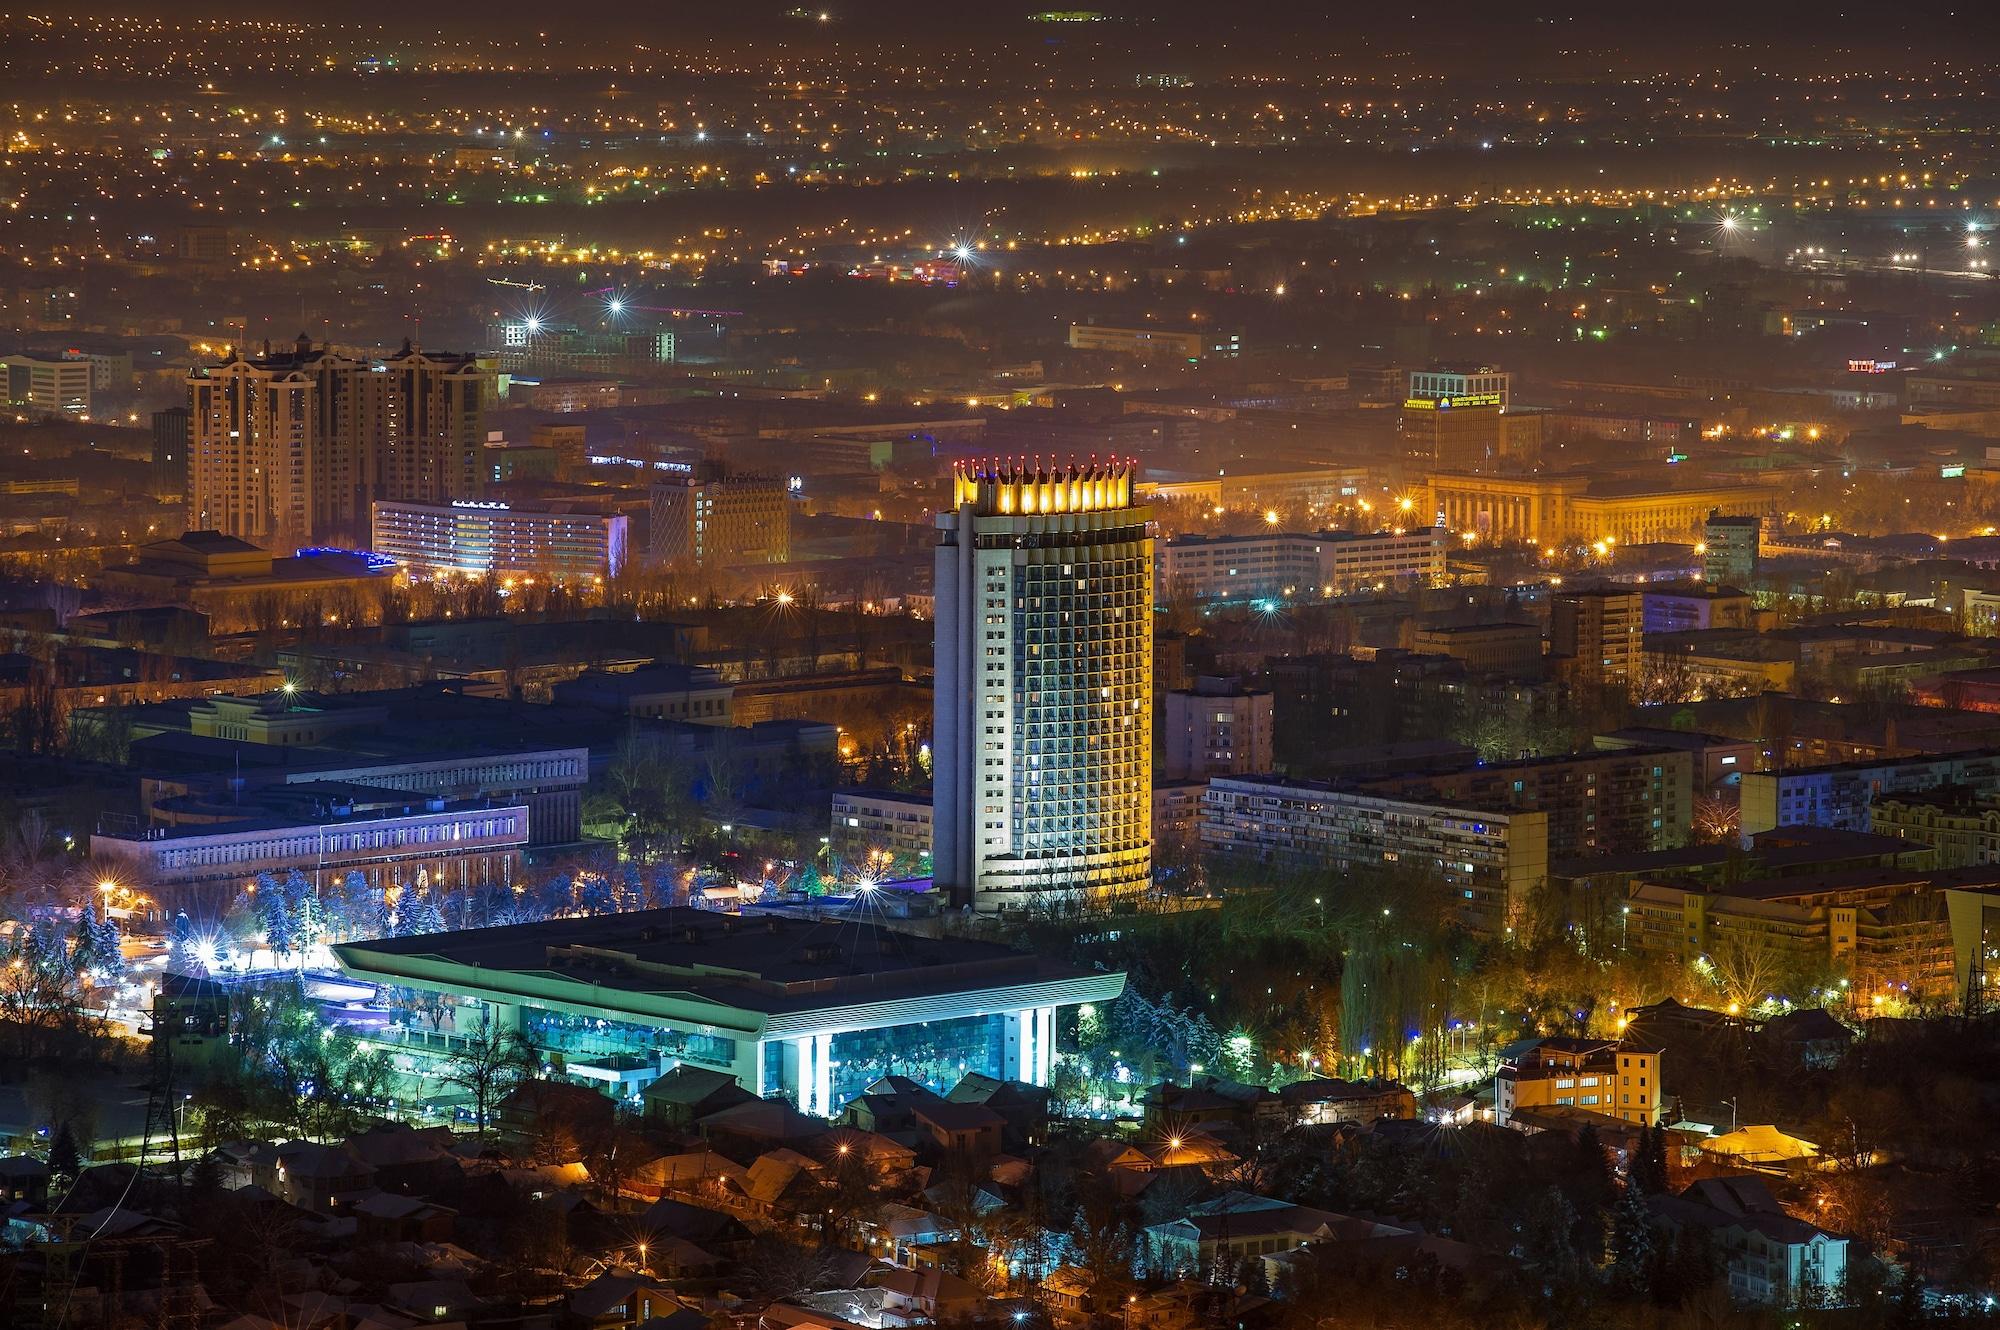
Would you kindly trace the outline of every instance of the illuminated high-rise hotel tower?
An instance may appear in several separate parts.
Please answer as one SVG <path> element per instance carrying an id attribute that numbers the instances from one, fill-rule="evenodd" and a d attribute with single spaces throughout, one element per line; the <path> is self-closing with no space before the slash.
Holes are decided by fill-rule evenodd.
<path id="1" fill-rule="evenodd" d="M 1134 504 L 1130 462 L 1057 466 L 1015 461 L 960 465 L 954 476 L 954 508 L 937 518 L 934 869 L 937 884 L 984 913 L 1044 902 L 1138 892 L 1149 884 L 1154 543 L 1148 532 L 1149 511 Z"/>

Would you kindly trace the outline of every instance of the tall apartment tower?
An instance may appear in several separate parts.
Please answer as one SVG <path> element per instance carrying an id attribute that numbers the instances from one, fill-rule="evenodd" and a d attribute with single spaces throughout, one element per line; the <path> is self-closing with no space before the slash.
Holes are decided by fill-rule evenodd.
<path id="1" fill-rule="evenodd" d="M 1726 516 L 1712 511 L 1703 526 L 1703 580 L 1717 585 L 1747 588 L 1754 582 L 1758 569 L 1761 539 L 1761 518 L 1753 515 Z"/>
<path id="2" fill-rule="evenodd" d="M 384 362 L 343 355 L 302 335 L 288 349 L 252 355 L 233 351 L 220 365 L 196 367 L 189 382 L 188 503 L 190 526 L 213 529 L 274 548 L 336 540 L 365 542 L 374 500 L 445 502 L 479 496 L 487 373 L 473 357 L 421 351 L 408 344 Z"/>
<path id="3" fill-rule="evenodd" d="M 216 530 L 272 549 L 311 541 L 316 526 L 312 474 L 318 451 L 318 373 L 305 357 L 294 353 L 275 355 L 253 356 L 231 352 L 220 365 L 196 367 L 189 377 L 188 520 L 191 528 Z"/>
<path id="4" fill-rule="evenodd" d="M 153 488 L 156 495 L 180 496 L 186 493 L 188 473 L 188 448 L 190 436 L 190 412 L 187 406 L 177 406 L 151 412 L 151 427 L 153 446 Z"/>
<path id="5" fill-rule="evenodd" d="M 1644 594 L 1638 587 L 1608 586 L 1561 593 L 1551 600 L 1550 652 L 1575 683 L 1628 688 L 1639 681 L 1643 642 Z"/>
<path id="6" fill-rule="evenodd" d="M 485 410 L 491 376 L 475 356 L 420 350 L 406 340 L 399 352 L 382 362 L 382 375 L 389 382 L 384 427 L 376 436 L 379 460 L 375 467 L 373 498 L 396 501 L 438 503 L 477 498 L 484 488 L 481 465 L 485 440 Z"/>
<path id="7" fill-rule="evenodd" d="M 1134 505 L 1131 462 L 1088 465 L 990 462 L 960 466 L 954 475 L 954 508 L 937 518 L 934 869 L 937 883 L 980 912 L 1140 892 L 1150 885 L 1154 541 L 1148 533 L 1149 509 Z"/>

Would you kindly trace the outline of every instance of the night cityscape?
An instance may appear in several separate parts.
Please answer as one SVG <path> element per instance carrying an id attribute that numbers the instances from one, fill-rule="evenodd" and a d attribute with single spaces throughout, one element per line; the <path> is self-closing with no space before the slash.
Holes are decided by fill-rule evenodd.
<path id="1" fill-rule="evenodd" d="M 153 2 L 0 17 L 0 1330 L 1903 1330 L 2000 1324 L 2000 17 L 1976 6 L 1364 7 L 1145 0 L 956 11 L 895 1 L 229 12 Z"/>

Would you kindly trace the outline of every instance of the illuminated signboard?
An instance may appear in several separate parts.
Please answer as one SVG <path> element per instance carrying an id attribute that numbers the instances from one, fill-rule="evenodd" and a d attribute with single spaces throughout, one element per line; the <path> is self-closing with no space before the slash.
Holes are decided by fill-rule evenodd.
<path id="1" fill-rule="evenodd" d="M 302 560 L 332 556 L 346 557 L 360 560 L 370 572 L 392 569 L 396 566 L 396 560 L 388 556 L 369 551 L 327 546 L 298 547 L 294 555 Z"/>
<path id="2" fill-rule="evenodd" d="M 1846 363 L 1849 373 L 1863 373 L 1878 374 L 1892 372 L 1898 368 L 1897 362 L 1889 360 L 1861 359 L 1851 359 Z"/>
<path id="3" fill-rule="evenodd" d="M 1499 407 L 1502 403 L 1502 395 L 1498 393 L 1480 393 L 1449 397 L 1426 398 L 1418 397 L 1406 398 L 1404 406 L 1409 409 L 1441 409 L 1471 407 Z"/>

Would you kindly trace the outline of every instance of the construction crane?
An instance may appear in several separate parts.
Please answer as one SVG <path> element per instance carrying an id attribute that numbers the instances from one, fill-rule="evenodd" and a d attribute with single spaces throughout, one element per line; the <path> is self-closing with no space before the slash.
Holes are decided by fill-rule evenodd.
<path id="1" fill-rule="evenodd" d="M 530 292 L 538 292 L 547 289 L 543 284 L 535 282 L 521 282 L 506 278 L 490 277 L 485 280 L 494 285 L 524 290 Z"/>

